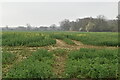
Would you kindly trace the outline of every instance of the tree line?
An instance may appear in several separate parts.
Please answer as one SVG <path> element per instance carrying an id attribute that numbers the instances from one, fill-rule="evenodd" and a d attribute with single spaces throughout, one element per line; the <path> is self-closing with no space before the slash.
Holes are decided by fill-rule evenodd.
<path id="1" fill-rule="evenodd" d="M 107 19 L 106 18 L 104 15 L 100 15 L 95 18 L 89 17 L 83 18 L 79 18 L 74 21 L 70 21 L 69 19 L 64 19 L 63 21 L 59 22 L 60 26 L 54 25 L 56 24 L 53 24 L 49 26 L 43 26 L 37 27 L 29 25 L 31 24 L 26 24 L 26 27 L 22 26 L 19 26 L 15 28 L 10 28 L 9 26 L 9 29 L 7 24 L 7 26 L 2 28 L 2 30 L 31 30 L 40 31 L 38 30 L 47 31 L 73 31 L 88 32 L 116 32 L 120 31 L 118 27 L 119 24 L 120 26 L 120 15 L 117 16 L 116 19 L 109 20 Z"/>
<path id="2" fill-rule="evenodd" d="M 91 32 L 117 32 L 118 30 L 118 19 L 111 20 L 107 20 L 104 15 L 100 15 L 98 16 L 97 17 L 97 18 L 88 17 L 80 19 L 81 18 L 76 19 L 75 21 L 71 21 L 68 19 L 66 19 L 60 22 L 60 26 L 62 30 L 67 31 L 76 31 Z M 119 18 L 119 16 L 116 17 Z"/>

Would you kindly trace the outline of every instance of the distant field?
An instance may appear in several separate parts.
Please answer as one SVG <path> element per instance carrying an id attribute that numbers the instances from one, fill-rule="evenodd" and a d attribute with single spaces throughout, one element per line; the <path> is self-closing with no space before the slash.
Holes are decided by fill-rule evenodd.
<path id="1" fill-rule="evenodd" d="M 23 32 L 18 31 L 16 32 L 2 32 L 2 45 L 3 51 L 2 56 L 3 66 L 2 64 L 3 72 L 3 78 L 116 78 L 119 76 L 118 73 L 118 63 L 119 65 L 118 58 L 119 60 L 118 53 L 118 49 L 120 45 L 120 43 L 118 40 L 118 33 L 110 32 L 50 32 Z"/>

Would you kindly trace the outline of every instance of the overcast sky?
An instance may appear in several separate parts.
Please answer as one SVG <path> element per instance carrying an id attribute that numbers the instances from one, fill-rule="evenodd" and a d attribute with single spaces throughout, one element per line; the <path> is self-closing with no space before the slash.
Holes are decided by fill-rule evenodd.
<path id="1" fill-rule="evenodd" d="M 74 20 L 78 18 L 89 17 L 95 17 L 99 15 L 105 15 L 107 19 L 115 19 L 118 14 L 118 3 L 116 2 L 4 2 L 6 3 L 2 3 L 1 8 L 2 16 L 1 14 L 2 18 L 1 17 L 2 24 L 0 24 L 0 26 L 7 26 L 5 25 L 11 26 L 26 25 L 28 23 L 32 25 L 33 26 L 38 26 L 43 25 L 50 26 L 48 25 L 54 24 L 59 25 L 59 22 L 65 19 Z"/>

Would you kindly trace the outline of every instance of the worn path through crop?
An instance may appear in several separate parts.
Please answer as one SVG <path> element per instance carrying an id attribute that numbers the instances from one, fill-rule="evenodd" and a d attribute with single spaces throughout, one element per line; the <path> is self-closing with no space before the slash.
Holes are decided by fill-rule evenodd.
<path id="1" fill-rule="evenodd" d="M 113 47 L 103 46 L 99 46 L 87 45 L 75 40 L 71 40 L 76 44 L 74 45 L 70 45 L 66 44 L 63 40 L 56 39 L 56 43 L 57 44 L 48 46 L 40 47 L 27 47 L 23 46 L 17 47 L 11 47 L 13 48 L 9 47 L 5 47 L 6 51 L 8 51 L 16 54 L 16 52 L 23 51 L 23 53 L 25 48 L 28 52 L 26 53 L 30 54 L 30 52 L 33 52 L 39 49 L 43 49 L 41 48 L 46 49 L 49 51 L 51 51 L 59 49 L 64 49 L 67 51 L 63 54 L 65 55 L 54 55 L 55 57 L 55 61 L 54 59 L 55 64 L 53 66 L 53 71 L 57 77 L 58 78 L 62 78 L 62 75 L 64 71 L 66 61 L 67 57 L 67 53 L 70 51 L 75 50 L 79 50 L 81 48 L 93 48 L 100 49 L 105 48 L 116 49 L 119 47 Z M 17 58 L 15 62 L 16 63 L 17 63 L 23 60 L 24 59 L 26 58 L 23 56 L 20 55 L 22 54 L 17 54 Z M 6 73 L 10 68 L 11 67 L 13 66 L 11 65 L 7 65 L 9 66 L 3 69 L 3 71 L 4 69 Z M 56 53 L 59 54 L 59 53 L 60 52 Z"/>
<path id="2" fill-rule="evenodd" d="M 82 43 L 78 41 L 72 40 L 76 45 L 69 45 L 64 42 L 64 41 L 56 39 L 57 42 L 55 46 L 52 48 L 49 47 L 48 49 L 50 50 L 59 49 L 59 48 L 62 49 L 66 49 L 68 52 L 72 50 L 77 50 L 81 48 L 94 48 L 98 49 L 105 48 L 115 49 L 118 47 L 112 47 L 102 46 L 98 46 L 88 45 L 82 44 Z M 67 53 L 64 53 L 64 55 L 55 55 L 55 63 L 53 67 L 53 72 L 54 70 L 55 75 L 57 75 L 57 78 L 61 78 L 64 76 L 62 76 L 64 72 L 66 60 L 67 58 Z M 57 54 L 59 54 L 58 52 Z"/>

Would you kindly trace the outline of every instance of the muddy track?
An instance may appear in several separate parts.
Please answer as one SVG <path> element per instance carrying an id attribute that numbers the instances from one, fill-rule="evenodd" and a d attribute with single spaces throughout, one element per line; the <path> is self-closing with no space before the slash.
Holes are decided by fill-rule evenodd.
<path id="1" fill-rule="evenodd" d="M 53 71 L 56 77 L 58 78 L 62 78 L 62 74 L 63 74 L 65 68 L 65 64 L 67 57 L 67 55 L 61 55 L 63 56 L 58 55 L 57 57 L 55 54 L 55 61 L 54 59 L 55 63 L 53 66 Z M 59 54 L 59 53 L 58 52 L 58 54 Z"/>

